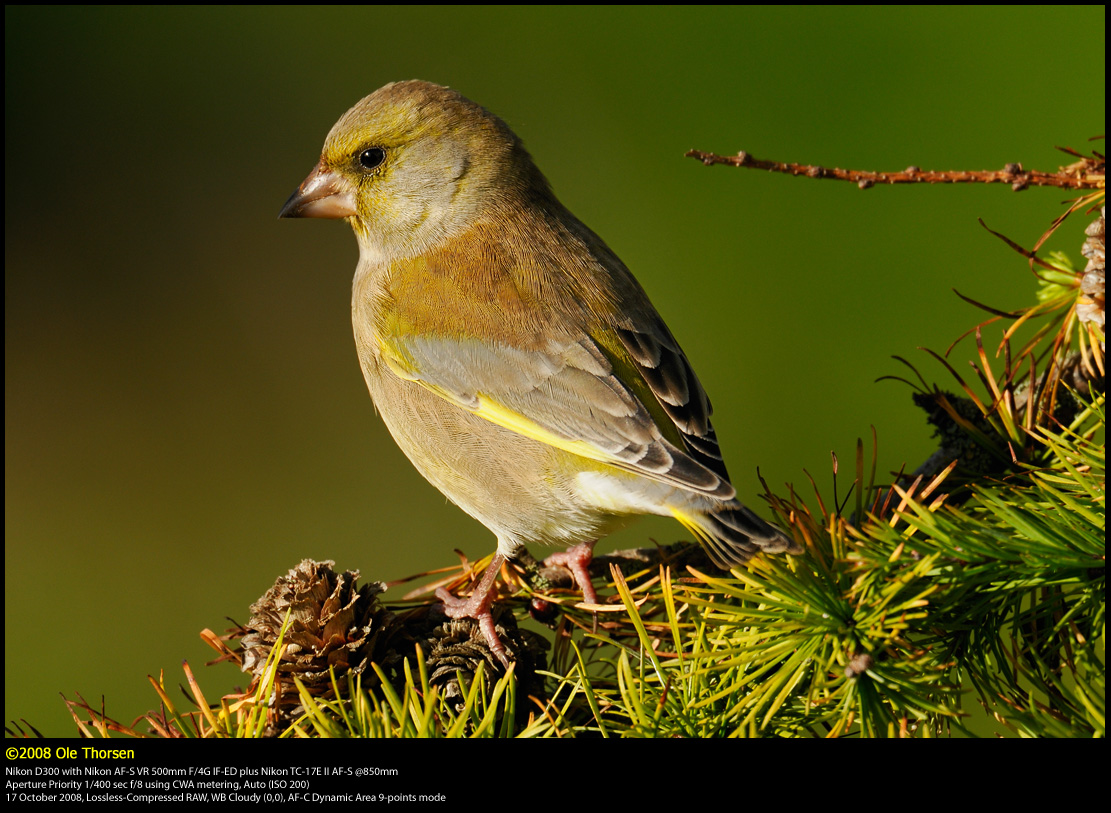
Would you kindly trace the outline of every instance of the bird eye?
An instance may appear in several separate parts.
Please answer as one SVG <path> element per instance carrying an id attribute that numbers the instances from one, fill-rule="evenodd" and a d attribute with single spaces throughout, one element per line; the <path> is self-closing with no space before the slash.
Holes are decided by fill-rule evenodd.
<path id="1" fill-rule="evenodd" d="M 373 147 L 365 150 L 359 155 L 359 162 L 364 169 L 369 170 L 373 170 L 382 164 L 385 158 L 385 152 L 382 148 Z"/>

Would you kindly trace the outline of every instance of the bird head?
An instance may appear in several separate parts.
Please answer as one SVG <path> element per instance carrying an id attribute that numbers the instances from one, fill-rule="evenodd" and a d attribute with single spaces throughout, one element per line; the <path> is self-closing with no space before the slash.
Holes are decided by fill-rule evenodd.
<path id="1" fill-rule="evenodd" d="M 502 120 L 452 89 L 426 82 L 413 80 L 388 84 L 360 101 L 338 120 L 328 135 L 319 162 L 282 208 L 279 217 L 345 218 L 354 228 L 363 256 L 387 261 L 423 254 L 448 238 L 463 233 L 480 217 L 493 216 L 499 208 L 510 207 L 529 191 L 547 190 L 547 185 L 518 138 Z"/>

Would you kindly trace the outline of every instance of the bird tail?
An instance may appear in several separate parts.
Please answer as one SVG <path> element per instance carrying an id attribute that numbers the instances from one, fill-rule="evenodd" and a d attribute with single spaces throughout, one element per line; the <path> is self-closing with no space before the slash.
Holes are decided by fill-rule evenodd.
<path id="1" fill-rule="evenodd" d="M 674 517 L 698 539 L 715 565 L 724 570 L 743 564 L 758 552 L 797 554 L 803 552 L 802 546 L 778 528 L 768 523 L 736 500 L 716 506 L 709 512 L 693 512 L 670 508 Z"/>

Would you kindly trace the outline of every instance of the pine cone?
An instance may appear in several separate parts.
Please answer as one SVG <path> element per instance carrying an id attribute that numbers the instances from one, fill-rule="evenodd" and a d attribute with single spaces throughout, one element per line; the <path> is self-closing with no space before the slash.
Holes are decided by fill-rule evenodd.
<path id="1" fill-rule="evenodd" d="M 294 678 L 298 678 L 313 695 L 328 697 L 332 694 L 330 666 L 339 678 L 348 673 L 361 674 L 371 661 L 390 657 L 389 643 L 398 630 L 395 618 L 376 598 L 386 587 L 378 581 L 356 588 L 359 571 L 334 572 L 332 561 L 317 562 L 307 558 L 275 583 L 266 594 L 251 606 L 252 617 L 246 626 L 250 632 L 243 639 L 243 670 L 254 674 L 256 681 L 261 678 L 288 612 L 291 616 L 291 625 L 283 640 L 284 647 L 274 689 L 273 707 L 278 710 L 278 717 L 287 720 L 299 714 L 301 710 Z"/>
<path id="2" fill-rule="evenodd" d="M 458 675 L 462 675 L 469 684 L 481 663 L 490 687 L 505 674 L 505 667 L 489 648 L 488 644 L 477 623 L 471 619 L 448 619 L 435 623 L 429 623 L 422 631 L 410 627 L 409 634 L 414 636 L 425 654 L 430 684 L 440 687 L 444 697 L 462 709 L 463 691 L 459 684 Z M 526 698 L 531 694 L 540 694 L 544 679 L 535 673 L 547 666 L 546 654 L 549 644 L 544 638 L 530 631 L 518 629 L 514 614 L 508 609 L 495 606 L 493 611 L 497 633 L 515 667 L 518 698 Z"/>
<path id="3" fill-rule="evenodd" d="M 1082 254 L 1089 259 L 1080 287 L 1082 295 L 1076 306 L 1077 317 L 1083 322 L 1094 322 L 1102 330 L 1105 325 L 1105 207 L 1102 207 L 1099 218 L 1091 223 L 1085 232 L 1088 237 L 1082 248 Z"/>

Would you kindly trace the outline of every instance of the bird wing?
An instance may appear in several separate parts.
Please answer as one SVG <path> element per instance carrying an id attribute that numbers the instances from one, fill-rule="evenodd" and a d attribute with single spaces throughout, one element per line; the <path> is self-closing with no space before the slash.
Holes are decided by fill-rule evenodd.
<path id="1" fill-rule="evenodd" d="M 525 349 L 467 337 L 457 338 L 425 333 L 379 337 L 379 351 L 390 370 L 489 421 L 549 445 L 650 478 L 727 500 L 734 496 L 709 419 L 710 403 L 685 357 L 661 322 L 658 330 L 606 328 L 591 335 L 549 337 L 540 348 Z"/>

